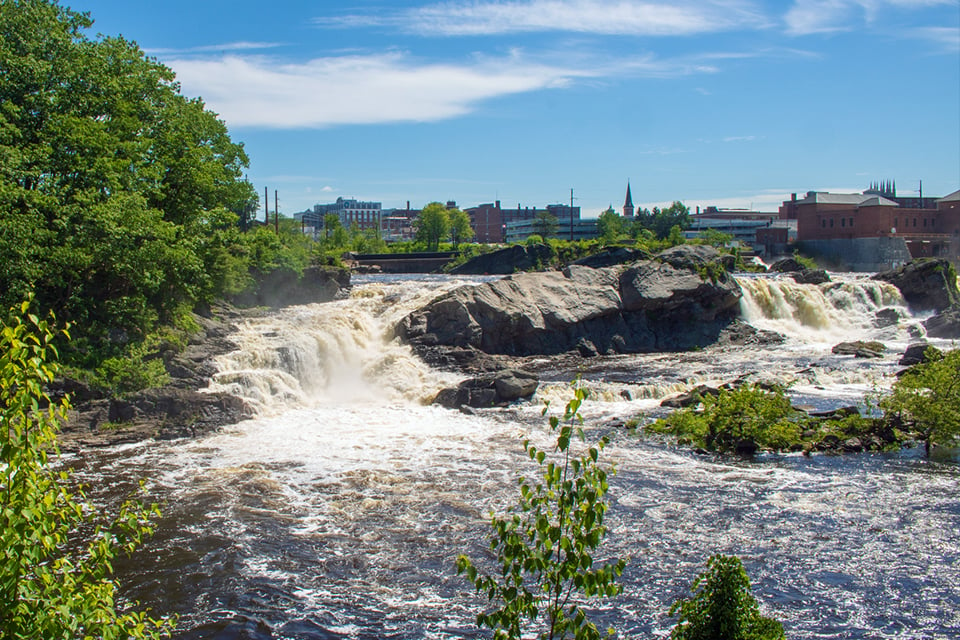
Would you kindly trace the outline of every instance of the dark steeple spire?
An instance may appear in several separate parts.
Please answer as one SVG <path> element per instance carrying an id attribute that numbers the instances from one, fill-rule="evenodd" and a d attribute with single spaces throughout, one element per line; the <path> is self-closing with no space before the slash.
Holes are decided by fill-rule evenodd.
<path id="1" fill-rule="evenodd" d="M 632 200 L 630 184 L 628 179 L 625 202 L 623 208 L 623 217 L 633 217 L 634 213 L 634 206 Z"/>

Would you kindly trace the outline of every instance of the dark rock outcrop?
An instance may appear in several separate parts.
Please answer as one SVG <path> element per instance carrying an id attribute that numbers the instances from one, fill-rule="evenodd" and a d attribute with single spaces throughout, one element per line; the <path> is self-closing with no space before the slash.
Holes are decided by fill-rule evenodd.
<path id="1" fill-rule="evenodd" d="M 404 318 L 395 329 L 398 336 L 418 348 L 438 346 L 479 349 L 487 353 L 515 355 L 556 354 L 580 347 L 602 353 L 682 350 L 714 343 L 722 330 L 736 317 L 741 293 L 738 283 L 717 267 L 712 280 L 700 274 L 697 265 L 706 263 L 709 247 L 691 247 L 686 251 L 672 251 L 661 261 L 640 261 L 629 267 L 596 269 L 572 264 L 562 272 L 524 273 L 476 286 L 463 287 L 446 294 Z M 693 268 L 677 268 L 673 264 L 688 265 Z"/>
<path id="2" fill-rule="evenodd" d="M 550 246 L 543 244 L 533 244 L 529 245 L 513 245 L 497 251 L 477 256 L 449 271 L 454 275 L 504 275 L 536 269 L 540 269 L 549 264 L 554 254 L 553 250 Z"/>
<path id="3" fill-rule="evenodd" d="M 955 306 L 944 311 L 927 319 L 923 324 L 929 337 L 949 339 L 960 339 L 960 307 Z"/>
<path id="4" fill-rule="evenodd" d="M 858 358 L 878 358 L 882 357 L 886 351 L 886 346 L 881 343 L 873 341 L 855 341 L 851 342 L 842 342 L 836 345 L 832 349 L 832 353 L 839 355 L 852 355 Z"/>
<path id="5" fill-rule="evenodd" d="M 875 312 L 873 323 L 875 327 L 880 328 L 896 326 L 905 318 L 899 309 L 892 307 L 884 307 Z"/>
<path id="6" fill-rule="evenodd" d="M 939 350 L 925 342 L 914 343 L 909 345 L 898 362 L 900 366 L 912 366 L 916 364 L 920 364 L 926 362 L 930 359 L 930 355 L 940 354 Z"/>
<path id="7" fill-rule="evenodd" d="M 805 270 L 808 267 L 806 267 L 794 258 L 789 257 L 778 260 L 771 265 L 770 264 L 769 271 L 773 272 L 786 273 L 800 272 Z"/>
<path id="8" fill-rule="evenodd" d="M 800 284 L 808 284 L 817 285 L 827 283 L 831 281 L 830 277 L 824 269 L 804 269 L 799 271 L 793 271 L 790 275 L 794 281 Z"/>
<path id="9" fill-rule="evenodd" d="M 441 390 L 434 400 L 434 404 L 457 409 L 464 407 L 481 408 L 504 406 L 519 399 L 529 398 L 537 389 L 539 381 L 535 375 L 526 371 L 514 369 L 507 369 L 465 380 L 456 387 Z"/>
<path id="10" fill-rule="evenodd" d="M 239 306 L 262 306 L 275 307 L 331 301 L 336 298 L 340 291 L 350 286 L 350 270 L 325 266 L 313 266 L 305 269 L 301 275 L 290 269 L 277 269 L 259 278 L 255 290 L 236 295 L 232 301 Z"/>
<path id="11" fill-rule="evenodd" d="M 916 260 L 895 269 L 875 274 L 872 279 L 888 282 L 897 287 L 913 311 L 941 311 L 960 303 L 960 293 L 957 288 L 956 272 L 948 260 L 941 258 Z"/>
<path id="12" fill-rule="evenodd" d="M 593 268 L 602 268 L 622 264 L 634 262 L 643 259 L 652 259 L 651 255 L 643 250 L 626 247 L 615 247 L 606 249 L 597 253 L 574 261 L 570 264 L 585 266 Z"/>

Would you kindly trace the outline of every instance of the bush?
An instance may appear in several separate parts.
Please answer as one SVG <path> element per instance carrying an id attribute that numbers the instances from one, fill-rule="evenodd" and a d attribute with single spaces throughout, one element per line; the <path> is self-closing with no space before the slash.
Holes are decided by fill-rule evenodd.
<path id="1" fill-rule="evenodd" d="M 576 386 L 573 399 L 566 405 L 562 427 L 559 417 L 550 417 L 551 428 L 559 431 L 555 449 L 558 460 L 548 459 L 548 454 L 524 441 L 525 452 L 540 466 L 540 478 L 535 482 L 520 477 L 520 503 L 503 517 L 491 516 L 491 549 L 496 552 L 499 569 L 491 574 L 482 574 L 466 556 L 460 556 L 456 561 L 457 574 L 465 574 L 478 592 L 485 593 L 496 608 L 477 616 L 477 625 L 492 628 L 495 638 L 516 639 L 535 631 L 538 638 L 562 638 L 593 639 L 602 637 L 600 631 L 587 618 L 581 603 L 588 598 L 615 595 L 621 591 L 615 580 L 621 575 L 626 562 L 622 560 L 595 567 L 593 554 L 606 534 L 603 519 L 608 507 L 604 497 L 607 491 L 607 473 L 597 462 L 606 441 L 602 439 L 579 456 L 572 455 L 571 446 L 576 440 L 585 441 L 583 431 L 574 425 L 580 421 L 579 409 L 588 392 Z"/>
<path id="2" fill-rule="evenodd" d="M 48 456 L 57 453 L 56 429 L 68 409 L 67 400 L 54 404 L 43 389 L 58 373 L 53 318 L 42 320 L 29 312 L 29 303 L 23 303 L 7 322 L 0 321 L 0 535 L 0 638 L 156 638 L 173 627 L 170 620 L 154 619 L 117 602 L 117 584 L 111 578 L 113 559 L 120 553 L 131 553 L 153 529 L 150 520 L 159 514 L 156 504 L 148 507 L 138 502 L 125 502 L 113 520 L 105 520 L 81 492 L 71 488 L 69 473 L 51 467 Z"/>
<path id="3" fill-rule="evenodd" d="M 677 411 L 647 427 L 648 431 L 673 435 L 679 438 L 688 438 L 698 445 L 710 451 L 731 452 L 756 447 L 775 450 L 789 449 L 800 443 L 807 416 L 793 408 L 790 402 L 781 389 L 769 391 L 754 385 L 745 385 L 733 390 L 721 389 L 718 396 L 708 395 L 702 397 L 703 411 L 687 410 Z"/>
<path id="4" fill-rule="evenodd" d="M 714 555 L 708 560 L 707 569 L 696 578 L 692 586 L 693 597 L 678 600 L 670 609 L 670 615 L 679 615 L 678 623 L 670 635 L 670 640 L 782 640 L 785 636 L 781 622 L 760 615 L 757 602 L 750 592 L 750 582 L 739 558 L 735 556 Z"/>

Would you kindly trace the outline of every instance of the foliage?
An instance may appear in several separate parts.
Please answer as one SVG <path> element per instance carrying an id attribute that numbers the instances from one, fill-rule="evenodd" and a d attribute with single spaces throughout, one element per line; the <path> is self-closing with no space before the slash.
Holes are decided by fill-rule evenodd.
<path id="1" fill-rule="evenodd" d="M 886 413 L 888 419 L 895 421 L 897 425 L 907 427 L 917 432 L 924 441 L 928 457 L 934 444 L 950 445 L 960 433 L 960 348 L 943 353 L 928 349 L 928 361 L 912 366 L 894 383 L 891 394 L 882 400 L 880 406 Z"/>
<path id="2" fill-rule="evenodd" d="M 54 309 L 74 324 L 78 340 L 69 347 L 105 347 L 102 359 L 118 355 L 108 338 L 119 333 L 138 341 L 180 309 L 244 286 L 251 263 L 239 238 L 240 215 L 249 216 L 257 197 L 242 173 L 248 161 L 242 146 L 230 140 L 226 126 L 198 100 L 180 96 L 172 71 L 144 54 L 134 42 L 112 37 L 88 38 L 91 19 L 49 0 L 15 0 L 0 3 L 0 265 L 0 305 L 11 306 L 34 291 L 39 304 Z"/>
<path id="3" fill-rule="evenodd" d="M 688 439 L 709 451 L 732 452 L 745 443 L 751 443 L 761 448 L 776 450 L 791 449 L 800 442 L 804 425 L 807 418 L 802 412 L 795 410 L 781 389 L 769 391 L 755 385 L 745 385 L 732 390 L 721 389 L 718 395 L 705 394 L 702 398 L 703 408 L 700 412 L 690 409 L 677 411 L 645 427 L 651 432 L 669 434 Z"/>
<path id="4" fill-rule="evenodd" d="M 532 226 L 534 233 L 544 238 L 555 236 L 559 227 L 559 223 L 557 217 L 550 213 L 549 211 L 544 209 L 535 211 Z"/>
<path id="5" fill-rule="evenodd" d="M 622 235 L 625 220 L 611 208 L 601 213 L 597 220 L 597 224 L 599 236 L 604 244 L 610 244 L 616 241 Z"/>
<path id="6" fill-rule="evenodd" d="M 800 254 L 796 249 L 793 254 L 793 258 L 805 269 L 818 269 L 819 267 L 815 260 L 813 258 L 806 256 Z"/>
<path id="7" fill-rule="evenodd" d="M 527 633 L 536 633 L 538 638 L 601 638 L 601 633 L 587 617 L 581 601 L 587 598 L 617 595 L 621 588 L 614 582 L 621 574 L 626 563 L 622 560 L 595 567 L 593 554 L 606 534 L 603 519 L 608 507 L 604 497 L 608 489 L 607 472 L 598 463 L 599 455 L 606 443 L 605 437 L 577 457 L 570 449 L 576 440 L 585 442 L 584 432 L 577 425 L 580 421 L 579 408 L 588 395 L 585 389 L 575 386 L 574 397 L 566 406 L 562 425 L 559 417 L 550 417 L 551 428 L 559 431 L 555 449 L 558 460 L 550 460 L 547 453 L 524 441 L 525 452 L 540 466 L 540 478 L 535 481 L 520 477 L 520 502 L 503 517 L 492 516 L 491 549 L 496 552 L 499 569 L 491 574 L 482 574 L 466 556 L 459 556 L 456 565 L 458 574 L 464 574 L 479 592 L 485 593 L 495 608 L 477 616 L 478 625 L 492 628 L 495 638 L 516 639 Z"/>
<path id="8" fill-rule="evenodd" d="M 785 636 L 781 622 L 760 615 L 757 602 L 750 592 L 750 582 L 739 558 L 735 556 L 714 555 L 708 561 L 706 570 L 696 578 L 692 586 L 693 597 L 678 600 L 670 609 L 670 615 L 678 615 L 679 619 L 670 636 L 670 640 L 783 640 Z"/>
<path id="9" fill-rule="evenodd" d="M 71 488 L 69 473 L 55 470 L 48 457 L 57 453 L 56 430 L 68 407 L 66 399 L 55 404 L 43 389 L 58 374 L 54 319 L 42 320 L 30 312 L 30 303 L 24 302 L 7 322 L 0 322 L 0 516 L 0 638 L 154 638 L 171 629 L 170 620 L 154 619 L 117 602 L 117 584 L 111 579 L 112 561 L 119 553 L 131 553 L 153 529 L 149 521 L 159 513 L 156 506 L 125 502 L 114 519 L 105 522 L 81 492 Z"/>
<path id="10" fill-rule="evenodd" d="M 728 233 L 722 232 L 716 229 L 708 228 L 698 232 L 698 239 L 701 243 L 719 248 L 723 248 L 734 239 L 733 235 Z"/>
<path id="11" fill-rule="evenodd" d="M 656 238 L 662 240 L 668 238 L 674 226 L 679 226 L 682 231 L 690 227 L 689 209 L 679 201 L 675 201 L 668 207 L 662 210 L 656 207 L 651 212 L 643 208 L 637 212 L 634 223 L 635 229 L 632 235 L 636 236 L 643 230 L 650 230 Z"/>
<path id="12" fill-rule="evenodd" d="M 475 233 L 470 224 L 470 220 L 469 215 L 458 208 L 453 208 L 448 210 L 450 229 L 450 238 L 454 250 L 457 250 L 461 242 L 469 241 L 474 237 Z"/>
<path id="13" fill-rule="evenodd" d="M 446 206 L 439 202 L 431 202 L 424 207 L 414 223 L 416 241 L 425 245 L 428 251 L 438 251 L 441 239 L 447 236 L 450 230 L 450 219 Z"/>

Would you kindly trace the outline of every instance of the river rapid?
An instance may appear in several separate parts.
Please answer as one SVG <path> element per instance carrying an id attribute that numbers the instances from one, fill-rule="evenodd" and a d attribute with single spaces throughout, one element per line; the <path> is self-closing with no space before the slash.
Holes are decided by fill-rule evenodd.
<path id="1" fill-rule="evenodd" d="M 622 596 L 597 604 L 593 617 L 629 638 L 665 638 L 674 622 L 665 614 L 715 552 L 741 556 L 764 612 L 784 622 L 789 638 L 952 638 L 960 627 L 960 469 L 949 453 L 928 462 L 919 448 L 892 454 L 762 456 L 749 460 L 705 456 L 630 432 L 621 426 L 627 419 L 657 415 L 662 398 L 705 382 L 717 383 L 739 377 L 789 383 L 795 402 L 824 408 L 855 403 L 888 387 L 902 349 L 923 331 L 892 286 L 849 275 L 825 285 L 797 285 L 787 278 L 742 276 L 742 316 L 754 326 L 783 333 L 788 339 L 775 347 L 711 348 L 689 353 L 606 357 L 580 362 L 576 369 L 531 359 L 545 380 L 533 401 L 505 409 L 482 410 L 470 415 L 425 404 L 440 388 L 458 383 L 457 375 L 432 370 L 388 335 L 392 323 L 439 292 L 464 283 L 443 277 L 358 279 L 348 299 L 284 309 L 245 323 L 235 337 L 241 349 L 222 358 L 212 388 L 243 396 L 259 416 L 204 438 L 123 446 L 106 451 L 75 454 L 71 461 L 98 501 L 114 502 L 144 477 L 149 492 L 163 506 L 157 532 L 134 557 L 116 564 L 124 592 L 160 614 L 179 614 L 178 638 L 394 638 L 398 639 L 484 637 L 473 621 L 484 602 L 454 570 L 454 558 L 464 552 L 489 569 L 488 517 L 516 502 L 516 476 L 534 472 L 521 447 L 522 438 L 549 446 L 551 433 L 541 410 L 546 399 L 554 412 L 570 398 L 569 381 L 579 373 L 590 394 L 583 411 L 588 438 L 611 437 L 600 462 L 617 467 L 610 488 L 609 534 L 600 555 L 628 558 Z M 879 339 L 890 347 L 889 357 L 869 361 L 831 355 L 832 344 L 849 339 Z M 875 313 L 892 308 L 904 319 L 896 326 L 879 327 Z"/>

